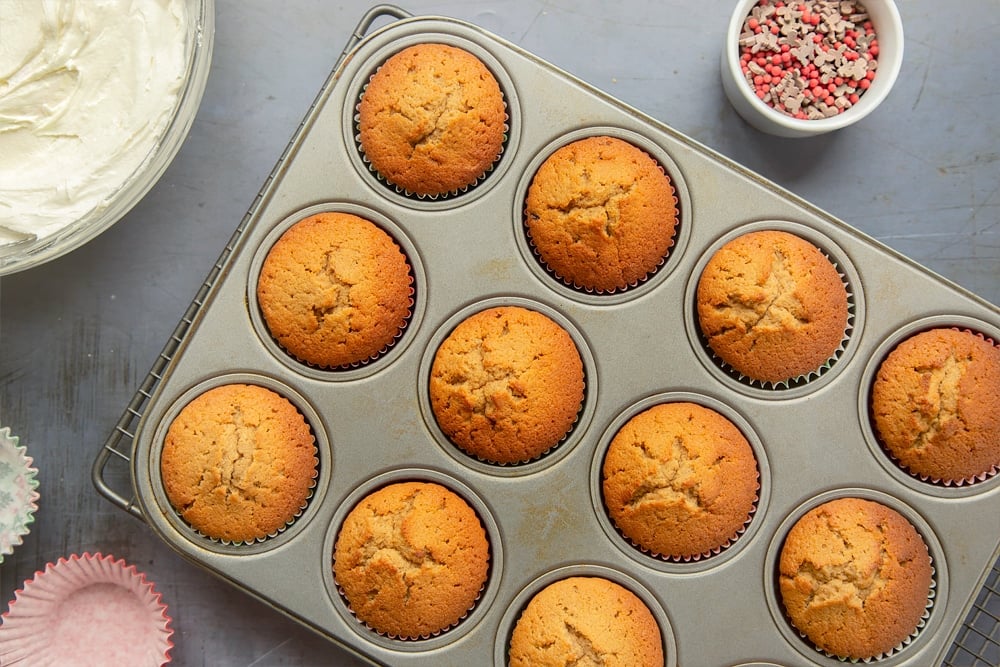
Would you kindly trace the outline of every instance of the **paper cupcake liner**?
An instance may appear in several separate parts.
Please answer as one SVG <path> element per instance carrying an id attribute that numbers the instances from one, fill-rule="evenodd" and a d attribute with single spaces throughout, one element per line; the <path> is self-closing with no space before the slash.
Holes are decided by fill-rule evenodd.
<path id="1" fill-rule="evenodd" d="M 77 667 L 134 667 L 138 665 L 162 666 L 170 662 L 172 629 L 166 606 L 150 581 L 134 567 L 110 555 L 84 553 L 50 563 L 23 584 L 0 621 L 0 658 L 4 664 L 22 664 L 43 667 L 73 665 Z"/>
<path id="2" fill-rule="evenodd" d="M 618 526 L 605 507 L 605 512 L 609 521 L 623 540 L 645 555 L 663 562 L 676 564 L 681 563 L 695 563 L 719 555 L 731 547 L 743 536 L 755 517 L 758 508 L 760 485 L 760 475 L 758 467 L 757 474 L 757 484 L 752 505 L 744 522 L 735 533 L 718 546 L 699 554 L 684 556 L 673 556 L 666 554 L 661 554 L 639 544 L 626 535 Z"/>
<path id="3" fill-rule="evenodd" d="M 841 662 L 853 664 L 872 664 L 893 657 L 910 645 L 921 633 L 925 627 L 935 603 L 936 591 L 936 573 L 932 561 L 931 568 L 931 582 L 928 594 L 928 599 L 923 613 L 914 630 L 896 646 L 884 653 L 866 658 L 850 658 L 834 654 L 816 645 L 804 634 L 799 631 L 799 636 L 817 651 L 827 657 Z"/>
<path id="4" fill-rule="evenodd" d="M 995 465 L 988 470 L 960 479 L 942 479 L 913 471 L 896 457 L 882 442 L 875 427 L 874 420 L 870 416 L 872 432 L 881 449 L 886 456 L 903 471 L 922 482 L 938 486 L 959 488 L 981 483 L 997 476 L 1000 471 L 1000 466 Z M 995 347 L 1000 347 L 996 341 L 982 333 L 968 328 L 947 327 L 954 331 L 972 334 Z M 904 342 L 900 339 L 899 343 Z"/>
<path id="5" fill-rule="evenodd" d="M 699 325 L 698 330 L 699 339 L 710 358 L 716 365 L 728 375 L 744 385 L 767 390 L 780 391 L 796 388 L 814 381 L 829 371 L 844 354 L 854 329 L 854 323 L 856 315 L 856 303 L 852 286 L 848 280 L 846 274 L 840 271 L 838 263 L 823 249 L 818 248 L 837 270 L 846 291 L 848 309 L 847 322 L 843 336 L 838 346 L 830 357 L 819 367 L 807 373 L 776 382 L 760 380 L 745 375 L 717 356 Z"/>
<path id="6" fill-rule="evenodd" d="M 36 477 L 38 470 L 32 467 L 32 458 L 27 456 L 25 447 L 18 444 L 20 438 L 12 435 L 8 427 L 2 427 L 0 431 L 0 564 L 6 556 L 12 554 L 15 547 L 23 544 L 23 539 L 30 531 L 30 525 L 33 523 L 39 497 L 37 490 L 38 484 Z"/>
<path id="7" fill-rule="evenodd" d="M 384 186 L 409 199 L 417 201 L 441 201 L 459 196 L 467 193 L 482 183 L 493 171 L 502 158 L 507 148 L 510 137 L 510 117 L 506 95 L 501 86 L 500 91 L 505 112 L 500 149 L 495 159 L 474 181 L 462 187 L 444 193 L 430 194 L 421 194 L 412 192 L 403 187 L 396 184 L 376 169 L 367 156 L 362 145 L 360 134 L 360 104 L 370 82 L 381 67 L 381 64 L 372 74 L 362 87 L 355 105 L 355 112 L 353 116 L 354 144 L 357 151 L 362 161 L 372 175 Z"/>
<path id="8" fill-rule="evenodd" d="M 527 209 L 522 210 L 523 228 L 527 244 L 539 265 L 553 278 L 564 285 L 574 290 L 585 294 L 608 295 L 618 294 L 637 288 L 652 279 L 667 262 L 675 245 L 681 221 L 681 213 L 677 191 L 671 178 L 670 185 L 677 216 L 670 242 L 665 252 L 658 263 L 647 272 L 645 276 L 621 288 L 603 289 L 580 285 L 559 273 L 544 260 L 533 241 L 531 233 L 526 221 L 528 216 Z M 663 174 L 670 177 L 662 165 L 656 164 Z M 653 156 L 646 153 L 651 159 L 656 160 Z"/>

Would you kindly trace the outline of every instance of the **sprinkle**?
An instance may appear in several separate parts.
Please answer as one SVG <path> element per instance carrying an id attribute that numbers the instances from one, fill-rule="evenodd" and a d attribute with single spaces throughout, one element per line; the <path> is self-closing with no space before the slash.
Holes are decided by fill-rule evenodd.
<path id="1" fill-rule="evenodd" d="M 812 0 L 788 3 L 774 0 L 759 0 L 745 20 L 739 39 L 741 62 L 748 82 L 757 97 L 776 110 L 796 118 L 815 119 L 834 116 L 856 104 L 875 77 L 879 47 L 874 28 L 862 3 L 855 0 Z"/>

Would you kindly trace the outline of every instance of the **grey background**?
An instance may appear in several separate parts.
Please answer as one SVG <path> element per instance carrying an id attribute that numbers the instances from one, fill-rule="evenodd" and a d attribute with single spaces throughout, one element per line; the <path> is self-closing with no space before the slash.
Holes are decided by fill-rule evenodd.
<path id="1" fill-rule="evenodd" d="M 189 138 L 162 179 L 137 207 L 106 233 L 62 259 L 0 279 L 0 423 L 19 435 L 39 470 L 41 501 L 30 536 L 0 566 L 0 604 L 47 562 L 82 551 L 111 553 L 136 565 L 153 580 L 169 606 L 175 632 L 175 665 L 355 665 L 349 655 L 181 558 L 140 523 L 99 496 L 90 483 L 91 463 L 271 170 L 369 3 L 320 0 L 216 0 L 215 54 L 206 93 Z M 754 130 L 737 117 L 723 95 L 719 78 L 719 58 L 731 1 L 627 0 L 616 4 L 578 0 L 495 2 L 435 2 L 408 0 L 398 4 L 412 13 L 454 16 L 478 24 L 746 166 L 994 304 L 1000 304 L 1000 69 L 1000 0 L 966 0 L 948 5 L 932 0 L 899 0 L 907 48 L 897 86 L 880 109 L 853 127 L 817 139 L 777 139 Z"/>

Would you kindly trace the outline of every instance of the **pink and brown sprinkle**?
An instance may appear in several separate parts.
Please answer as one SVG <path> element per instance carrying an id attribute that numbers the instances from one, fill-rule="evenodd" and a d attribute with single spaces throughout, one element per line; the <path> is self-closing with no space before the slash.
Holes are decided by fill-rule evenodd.
<path id="1" fill-rule="evenodd" d="M 792 117 L 811 120 L 832 117 L 853 106 L 871 85 L 876 73 L 879 45 L 873 25 L 864 6 L 860 2 L 837 0 L 813 0 L 806 2 L 785 2 L 781 0 L 760 0 L 745 19 L 739 41 L 741 66 L 745 77 L 757 96 L 769 106 Z"/>

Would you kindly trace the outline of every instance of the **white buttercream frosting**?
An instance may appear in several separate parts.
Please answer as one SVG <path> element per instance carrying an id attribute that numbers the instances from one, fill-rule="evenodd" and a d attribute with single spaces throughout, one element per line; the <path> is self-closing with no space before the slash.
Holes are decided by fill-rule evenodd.
<path id="1" fill-rule="evenodd" d="M 171 120 L 185 84 L 189 50 L 186 0 L 0 0 L 0 245 L 30 235 L 44 239 L 81 217 L 107 206 L 109 200 L 150 156 Z"/>

